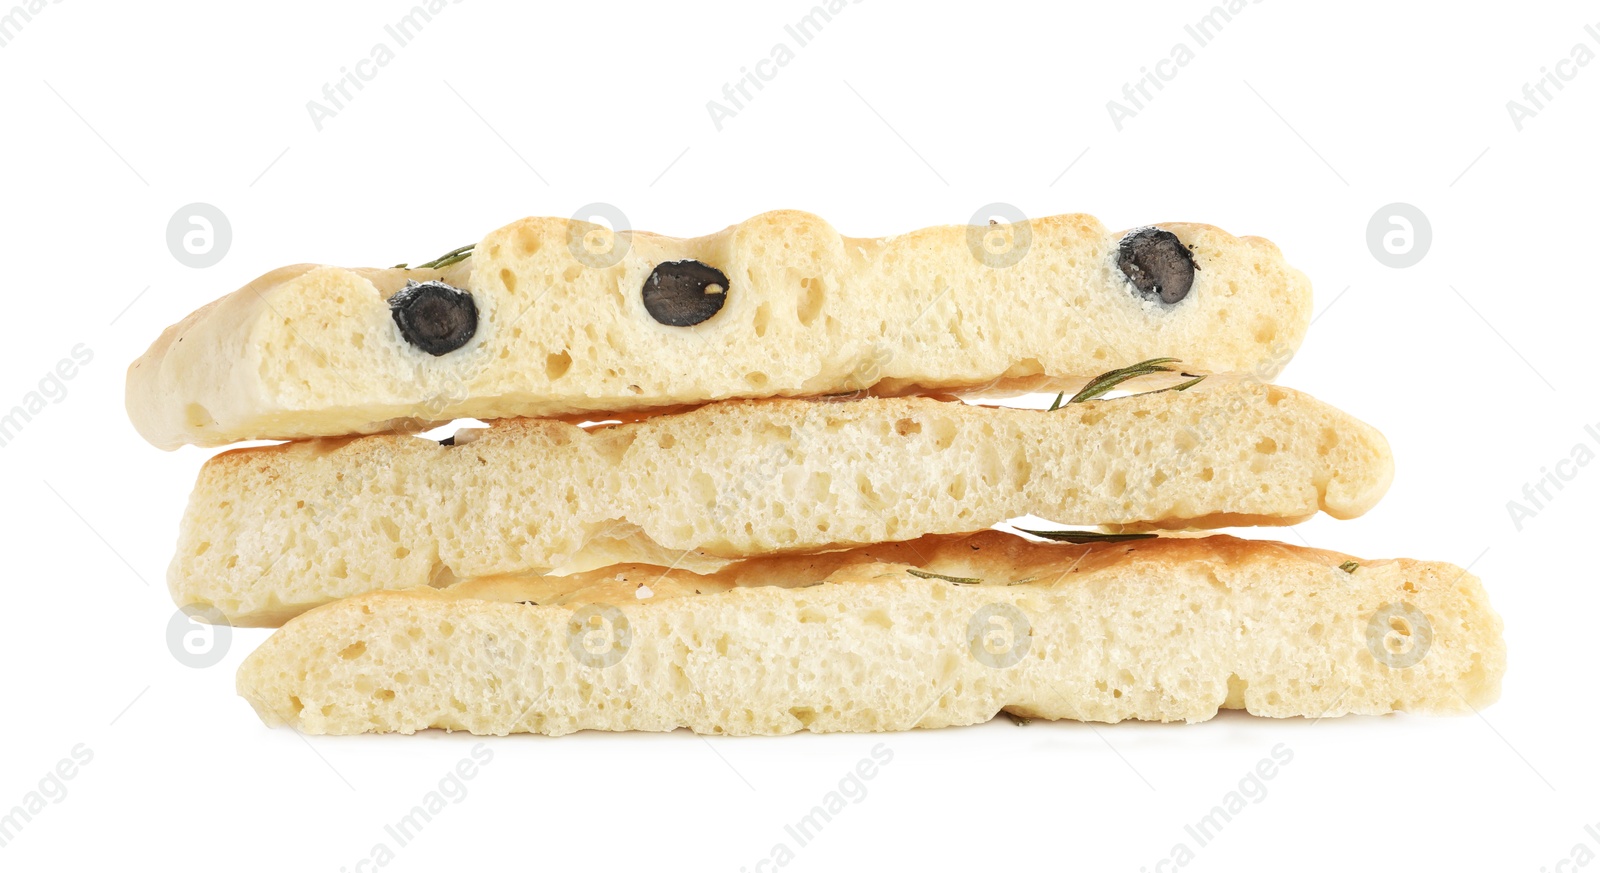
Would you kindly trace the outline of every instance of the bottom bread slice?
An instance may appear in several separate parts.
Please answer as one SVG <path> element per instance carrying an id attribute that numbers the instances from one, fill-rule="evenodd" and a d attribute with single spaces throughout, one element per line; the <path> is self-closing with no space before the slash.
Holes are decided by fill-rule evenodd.
<path id="1" fill-rule="evenodd" d="M 570 576 L 473 580 L 450 588 L 373 592 L 319 607 L 289 621 L 244 661 L 238 688 L 265 721 L 319 734 L 458 729 L 484 734 L 688 728 L 706 734 L 769 735 L 799 731 L 876 731 L 983 723 L 1001 711 L 1045 719 L 1202 721 L 1227 708 L 1273 717 L 1415 712 L 1459 714 L 1495 701 L 1506 662 L 1500 624 L 1477 578 L 1450 564 L 1405 560 L 1358 562 L 1342 554 L 1224 536 L 1172 537 L 1080 545 L 1037 543 L 992 530 L 966 537 L 933 537 L 817 556 L 781 556 L 744 562 L 712 577 L 634 564 Z"/>

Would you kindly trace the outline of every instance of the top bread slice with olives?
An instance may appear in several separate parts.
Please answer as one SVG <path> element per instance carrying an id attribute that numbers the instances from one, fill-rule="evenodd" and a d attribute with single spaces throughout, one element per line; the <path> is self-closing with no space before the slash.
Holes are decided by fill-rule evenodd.
<path id="1" fill-rule="evenodd" d="M 524 218 L 421 268 L 363 269 L 302 265 L 276 270 L 192 314 L 166 331 L 127 372 L 127 411 L 139 432 L 159 448 L 386 432 L 459 418 L 604 417 L 730 399 L 848 394 L 1003 393 L 1069 389 L 1112 368 L 1156 357 L 1178 358 L 1191 373 L 1235 373 L 1270 380 L 1298 347 L 1310 320 L 1310 283 L 1265 239 L 1233 236 L 1207 225 L 1172 223 L 1113 234 L 1091 216 L 1065 215 L 990 226 L 943 226 L 882 239 L 844 237 L 813 214 L 782 211 L 763 214 L 706 237 L 676 238 L 556 218 Z"/>

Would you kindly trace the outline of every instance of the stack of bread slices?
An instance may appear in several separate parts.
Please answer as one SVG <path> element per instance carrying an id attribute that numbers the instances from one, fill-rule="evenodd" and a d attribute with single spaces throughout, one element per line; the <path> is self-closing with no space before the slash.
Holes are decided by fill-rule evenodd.
<path id="1" fill-rule="evenodd" d="M 204 465 L 183 518 L 169 582 L 177 603 L 209 621 L 282 627 L 242 663 L 237 687 L 265 721 L 317 734 L 458 729 L 484 733 L 689 729 L 720 734 L 895 730 L 983 722 L 1003 711 L 1021 719 L 1203 721 L 1225 708 L 1278 716 L 1470 711 L 1497 698 L 1505 660 L 1500 624 L 1475 576 L 1446 563 L 1374 560 L 1203 530 L 1360 516 L 1386 492 L 1393 459 L 1376 429 L 1307 395 L 1271 384 L 1310 324 L 1311 287 L 1270 242 L 1192 223 L 1113 233 L 1081 214 L 974 227 L 936 227 L 886 239 L 845 238 L 811 214 L 776 211 L 702 238 L 680 239 L 562 219 L 524 219 L 418 268 L 355 269 L 302 265 L 274 271 L 173 325 L 128 371 L 127 410 L 140 433 L 160 448 L 268 439 L 286 443 L 221 452 Z M 445 436 L 441 424 L 479 419 Z"/>

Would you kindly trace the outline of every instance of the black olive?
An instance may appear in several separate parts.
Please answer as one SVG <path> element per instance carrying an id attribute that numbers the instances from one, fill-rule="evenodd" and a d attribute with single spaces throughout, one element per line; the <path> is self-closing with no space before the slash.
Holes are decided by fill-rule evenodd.
<path id="1" fill-rule="evenodd" d="M 724 305 L 729 287 L 728 278 L 720 270 L 696 260 L 682 260 L 659 264 L 645 280 L 642 291 L 642 300 L 649 314 L 659 323 L 671 326 L 690 326 L 704 322 L 716 314 Z"/>
<path id="2" fill-rule="evenodd" d="M 478 312 L 471 294 L 439 281 L 430 281 L 421 283 L 411 282 L 388 300 L 392 316 L 402 335 L 410 344 L 434 356 L 440 356 L 461 348 L 475 335 L 478 322 Z"/>
<path id="3" fill-rule="evenodd" d="M 1145 227 L 1129 233 L 1118 244 L 1117 265 L 1140 294 L 1148 299 L 1157 299 L 1166 304 L 1174 304 L 1186 298 L 1194 281 L 1194 274 L 1199 268 L 1188 248 L 1171 232 L 1152 227 Z"/>

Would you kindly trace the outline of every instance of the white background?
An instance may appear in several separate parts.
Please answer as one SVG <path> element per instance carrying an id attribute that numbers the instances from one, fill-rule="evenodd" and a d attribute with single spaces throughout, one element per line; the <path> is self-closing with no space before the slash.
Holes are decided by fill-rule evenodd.
<path id="1" fill-rule="evenodd" d="M 894 753 L 865 796 L 798 852 L 790 869 L 1020 867 L 1149 870 L 1278 743 L 1293 751 L 1264 797 L 1197 852 L 1189 870 L 1336 868 L 1555 870 L 1600 818 L 1594 745 L 1597 575 L 1587 550 L 1600 500 L 1600 464 L 1586 467 L 1518 531 L 1506 505 L 1600 426 L 1594 375 L 1597 62 L 1586 67 L 1517 131 L 1505 104 L 1600 27 L 1600 10 L 1576 2 L 1487 7 L 1268 1 L 1246 7 L 1145 107 L 1116 130 L 1105 105 L 1177 44 L 1210 3 L 991 4 L 862 2 L 845 8 L 718 132 L 705 105 L 787 36 L 811 3 L 462 3 L 446 8 L 319 132 L 305 105 L 379 42 L 409 4 L 65 2 L 44 7 L 0 52 L 0 218 L 6 307 L 0 409 L 10 409 L 80 342 L 94 358 L 0 454 L 10 588 L 0 623 L 5 693 L 0 722 L 0 812 L 18 802 L 80 742 L 94 758 L 0 853 L 0 869 L 84 869 L 150 857 L 172 866 L 349 871 L 479 740 L 466 735 L 310 739 L 263 727 L 233 689 L 233 670 L 266 632 L 238 631 L 219 666 L 191 670 L 168 653 L 165 569 L 202 450 L 163 453 L 140 441 L 121 412 L 124 369 L 168 323 L 274 266 L 303 261 L 374 267 L 429 258 L 523 215 L 567 215 L 595 200 L 619 205 L 636 228 L 696 236 L 773 207 L 810 209 L 854 236 L 966 221 L 981 204 L 1005 200 L 1031 215 L 1087 211 L 1114 228 L 1185 219 L 1270 238 L 1316 283 L 1318 319 L 1282 381 L 1349 410 L 1389 435 L 1399 472 L 1387 499 L 1364 518 L 1261 533 L 1371 557 L 1414 556 L 1473 566 L 1505 620 L 1510 662 L 1502 701 L 1475 717 L 1268 721 L 1228 715 L 1199 726 L 1009 724 L 893 735 L 723 739 L 677 734 L 490 739 L 493 761 L 386 869 L 555 868 L 749 870 L 878 742 Z M 1408 270 L 1381 266 L 1366 245 L 1368 219 L 1396 200 L 1416 205 L 1432 220 L 1432 250 Z M 200 200 L 232 219 L 232 250 L 208 270 L 179 265 L 164 241 L 174 211 Z"/>

